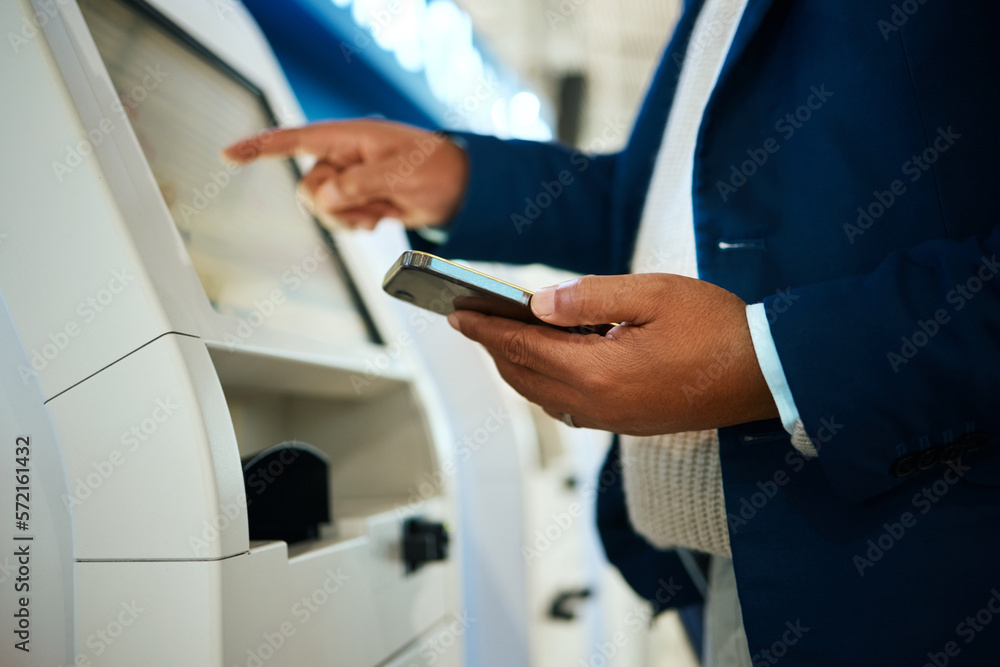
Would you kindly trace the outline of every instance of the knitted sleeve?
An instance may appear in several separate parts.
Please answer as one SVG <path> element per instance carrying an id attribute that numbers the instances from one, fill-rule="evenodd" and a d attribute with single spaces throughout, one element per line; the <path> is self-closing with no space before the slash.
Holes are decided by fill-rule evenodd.
<path id="1" fill-rule="evenodd" d="M 629 516 L 635 530 L 656 547 L 667 548 L 678 546 L 729 557 L 731 553 L 724 499 L 717 430 L 647 437 L 622 436 L 621 453 L 625 498 Z"/>

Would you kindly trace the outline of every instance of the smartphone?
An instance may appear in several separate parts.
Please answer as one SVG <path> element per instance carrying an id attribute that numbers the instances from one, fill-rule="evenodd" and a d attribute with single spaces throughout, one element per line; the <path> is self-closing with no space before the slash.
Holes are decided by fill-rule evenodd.
<path id="1" fill-rule="evenodd" d="M 596 333 L 602 335 L 612 328 L 613 324 L 572 327 L 554 327 L 537 318 L 530 309 L 530 302 L 533 292 L 475 270 L 422 251 L 405 251 L 388 271 L 383 281 L 383 289 L 390 295 L 430 311 L 446 315 L 458 309 L 471 310 L 490 315 L 505 317 L 527 323 L 540 324 L 578 333 Z"/>

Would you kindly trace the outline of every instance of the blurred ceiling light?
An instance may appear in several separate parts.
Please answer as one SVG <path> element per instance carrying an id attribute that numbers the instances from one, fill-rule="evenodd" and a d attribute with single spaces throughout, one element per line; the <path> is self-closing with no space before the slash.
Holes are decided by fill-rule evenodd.
<path id="1" fill-rule="evenodd" d="M 526 127 L 531 125 L 538 118 L 540 110 L 540 100 L 535 94 L 527 91 L 521 91 L 514 95 L 510 102 L 509 109 L 511 125 L 515 127 Z"/>
<path id="2" fill-rule="evenodd" d="M 471 17 L 451 0 L 331 0 L 334 5 L 341 8 L 349 7 L 352 18 L 359 27 L 369 33 L 378 46 L 394 55 L 400 67 L 411 72 L 424 71 L 431 93 L 449 108 L 445 115 L 451 124 L 478 131 L 516 137 L 544 140 L 552 139 L 551 128 L 540 117 L 541 104 L 537 94 L 521 90 L 508 101 L 505 96 L 510 78 L 503 76 L 504 82 L 484 63 L 482 54 L 475 45 Z"/>
<path id="3" fill-rule="evenodd" d="M 483 67 L 482 56 L 473 44 L 473 33 L 471 18 L 450 0 L 433 0 L 427 6 L 425 27 L 423 38 L 424 56 L 427 79 L 433 93 L 446 104 L 453 105 L 460 103 L 473 92 L 483 79 Z"/>
<path id="4" fill-rule="evenodd" d="M 507 134 L 508 128 L 508 104 L 506 99 L 498 97 L 492 106 L 490 116 L 492 122 L 497 132 L 501 135 Z"/>
<path id="5" fill-rule="evenodd" d="M 351 10 L 352 17 L 358 26 L 370 33 L 378 46 L 394 54 L 399 65 L 409 71 L 418 72 L 423 66 L 423 53 L 421 45 L 424 17 L 427 8 L 425 0 L 354 0 Z"/>
<path id="6" fill-rule="evenodd" d="M 463 22 L 463 18 L 464 12 L 450 0 L 432 0 L 428 7 L 428 16 L 431 30 L 440 33 L 445 33 L 460 27 Z M 471 29 L 471 21 L 469 26 Z"/>
<path id="7" fill-rule="evenodd" d="M 528 91 L 520 91 L 512 97 L 509 106 L 509 132 L 512 137 L 542 141 L 550 141 L 553 137 L 551 126 L 540 117 L 541 104 L 538 96 Z"/>

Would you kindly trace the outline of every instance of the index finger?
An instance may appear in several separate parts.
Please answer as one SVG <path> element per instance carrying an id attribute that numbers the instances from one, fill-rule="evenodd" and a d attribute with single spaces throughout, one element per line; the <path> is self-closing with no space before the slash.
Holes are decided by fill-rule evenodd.
<path id="1" fill-rule="evenodd" d="M 318 123 L 295 128 L 272 129 L 241 140 L 223 149 L 222 153 L 223 159 L 240 164 L 245 164 L 263 157 L 288 157 L 304 153 L 326 158 L 330 162 L 347 164 L 357 159 L 348 154 L 357 154 L 354 140 L 348 145 L 341 145 L 344 139 L 350 137 L 350 133 L 336 123 Z"/>
<path id="2" fill-rule="evenodd" d="M 501 357 L 514 364 L 535 370 L 549 377 L 572 383 L 585 373 L 584 355 L 596 350 L 595 346 L 612 342 L 600 336 L 591 336 L 567 332 L 541 325 L 528 324 L 504 317 L 491 316 L 469 310 L 456 310 L 449 318 L 449 323 L 467 337 L 481 344 L 495 357 Z"/>

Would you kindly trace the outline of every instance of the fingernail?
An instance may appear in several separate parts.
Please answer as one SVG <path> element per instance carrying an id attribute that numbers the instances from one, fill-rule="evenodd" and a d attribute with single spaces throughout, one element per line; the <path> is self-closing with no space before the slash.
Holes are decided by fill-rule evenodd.
<path id="1" fill-rule="evenodd" d="M 327 209 L 337 206 L 341 201 L 340 193 L 335 185 L 332 181 L 328 181 L 319 187 L 316 193 L 315 198 L 317 205 L 323 209 Z"/>
<path id="2" fill-rule="evenodd" d="M 222 163 L 229 165 L 239 165 L 240 161 L 237 150 L 239 144 L 220 151 L 219 158 Z"/>
<path id="3" fill-rule="evenodd" d="M 457 331 L 461 332 L 460 322 L 458 316 L 454 313 L 452 313 L 447 316 L 447 320 L 450 326 Z"/>
<path id="4" fill-rule="evenodd" d="M 309 194 L 305 190 L 301 183 L 296 190 L 296 198 L 298 203 L 303 210 L 309 214 L 314 215 L 316 214 L 312 199 Z"/>
<path id="5" fill-rule="evenodd" d="M 533 312 L 539 317 L 543 319 L 553 314 L 554 310 L 555 293 L 558 286 L 547 286 L 535 292 L 530 301 L 530 305 Z"/>

